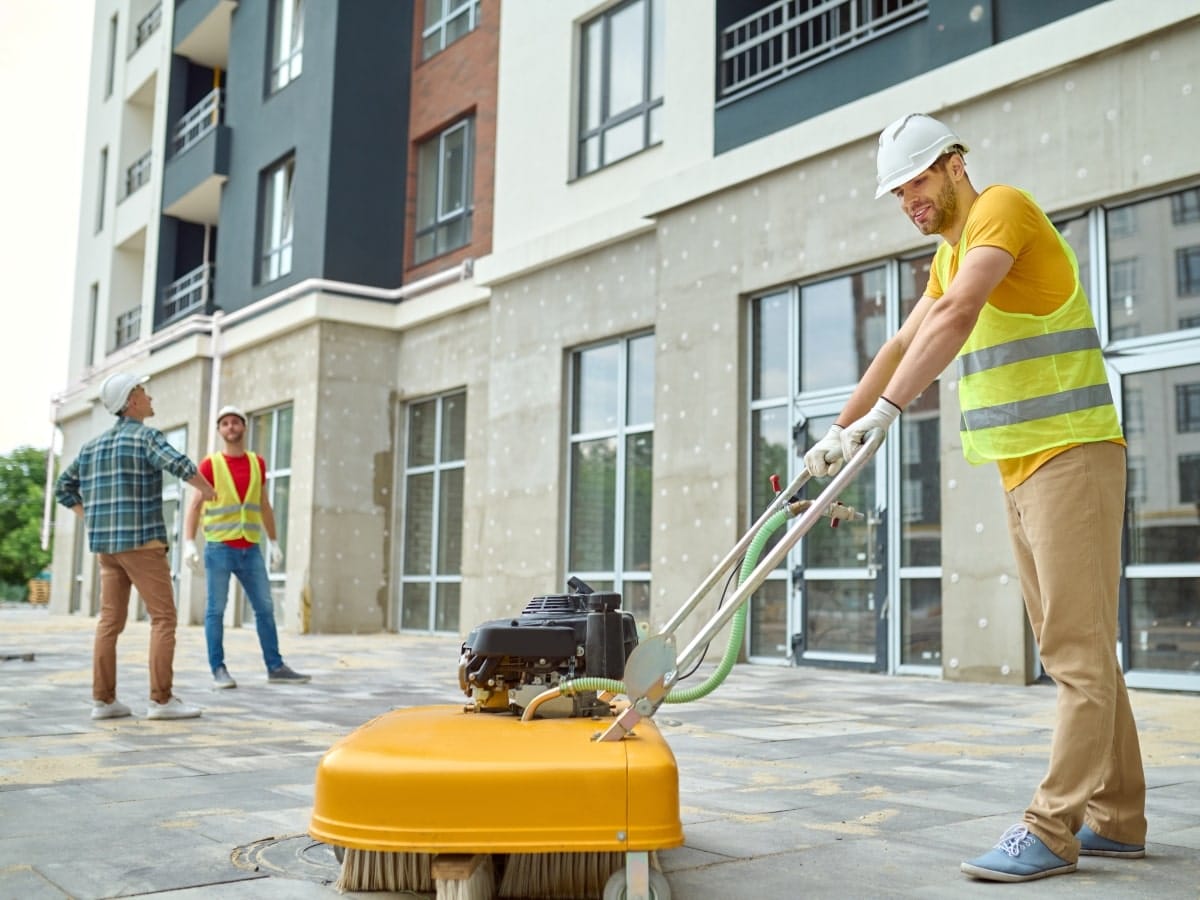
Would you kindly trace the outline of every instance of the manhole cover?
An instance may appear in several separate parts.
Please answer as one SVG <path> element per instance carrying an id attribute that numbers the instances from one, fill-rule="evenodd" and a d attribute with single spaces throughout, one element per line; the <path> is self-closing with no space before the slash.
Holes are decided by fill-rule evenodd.
<path id="1" fill-rule="evenodd" d="M 306 834 L 267 838 L 236 848 L 230 857 L 233 864 L 240 869 L 267 875 L 300 879 L 322 883 L 335 883 L 339 877 L 341 866 L 333 847 L 314 840 Z"/>

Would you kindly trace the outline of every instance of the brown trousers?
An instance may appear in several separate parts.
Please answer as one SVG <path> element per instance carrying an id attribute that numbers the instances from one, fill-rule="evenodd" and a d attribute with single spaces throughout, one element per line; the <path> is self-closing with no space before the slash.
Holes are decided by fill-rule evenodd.
<path id="1" fill-rule="evenodd" d="M 166 546 L 157 540 L 133 549 L 112 554 L 98 553 L 101 580 L 100 611 L 95 634 L 93 658 L 93 699 L 110 704 L 116 697 L 117 671 L 116 644 L 127 620 L 131 586 L 136 587 L 144 602 L 150 618 L 149 671 L 150 698 L 157 703 L 166 702 L 172 695 L 173 671 L 177 617 Z"/>
<path id="2" fill-rule="evenodd" d="M 1110 442 L 1083 444 L 1053 458 L 1007 495 L 1009 526 L 1026 608 L 1044 669 L 1057 685 L 1056 723 L 1047 772 L 1024 815 L 1024 822 L 1060 859 L 1077 861 L 1079 846 L 1075 834 L 1085 821 L 1098 834 L 1119 842 L 1141 844 L 1146 840 L 1145 781 L 1137 732 L 1121 668 L 1115 652 L 1126 475 L 1124 447 Z"/>

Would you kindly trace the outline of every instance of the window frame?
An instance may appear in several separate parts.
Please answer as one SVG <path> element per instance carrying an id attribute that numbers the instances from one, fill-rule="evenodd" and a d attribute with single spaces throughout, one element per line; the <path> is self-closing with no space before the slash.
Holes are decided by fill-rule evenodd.
<path id="1" fill-rule="evenodd" d="M 433 0 L 441 7 L 441 15 L 431 21 L 428 15 L 431 0 L 425 0 L 424 7 L 425 17 L 421 43 L 422 47 L 421 54 L 422 61 L 430 59 L 456 42 L 464 38 L 478 27 L 480 18 L 479 12 L 480 0 Z M 446 39 L 450 23 L 464 15 L 468 16 L 468 26 L 465 32 L 450 40 Z M 429 38 L 437 36 L 437 48 L 430 50 Z"/>
<path id="2" fill-rule="evenodd" d="M 656 47 L 657 39 L 665 40 L 665 0 L 626 0 L 581 23 L 579 33 L 578 95 L 576 101 L 578 120 L 575 139 L 575 173 L 578 178 L 592 174 L 662 143 L 661 121 L 656 134 L 655 119 L 661 116 L 665 91 L 661 84 L 656 96 L 654 83 L 657 63 L 659 80 L 664 79 L 665 55 L 661 46 Z M 638 4 L 643 7 L 642 88 L 640 102 L 613 113 L 609 109 L 613 62 L 612 21 L 619 14 Z M 643 120 L 640 147 L 616 157 L 609 157 L 606 152 L 607 139 L 615 129 L 639 119 Z M 595 88 L 598 122 L 593 128 L 588 126 L 589 95 L 593 92 L 589 74 L 592 60 L 589 51 L 589 31 L 599 27 L 599 85 Z M 595 165 L 588 164 L 588 143 L 593 140 L 599 142 Z"/>
<path id="3" fill-rule="evenodd" d="M 302 74 L 305 16 L 305 0 L 273 0 L 270 11 L 269 46 L 266 58 L 268 63 L 267 82 L 267 95 L 271 96 L 279 92 L 296 80 Z"/>
<path id="4" fill-rule="evenodd" d="M 474 202 L 475 119 L 472 115 L 462 118 L 416 145 L 417 171 L 415 190 L 416 205 L 413 222 L 413 266 L 420 265 L 471 244 L 472 237 Z M 462 170 L 459 174 L 463 190 L 456 206 L 446 211 L 446 191 L 448 171 L 445 165 L 447 139 L 461 131 L 463 144 Z M 434 181 L 432 219 L 423 223 L 422 188 L 432 174 Z M 463 222 L 462 242 L 442 246 L 438 240 L 443 231 L 458 222 Z M 424 151 L 436 142 L 436 170 L 432 173 L 427 170 Z M 432 236 L 432 243 L 427 256 L 422 251 L 422 239 Z"/>
<path id="5" fill-rule="evenodd" d="M 629 455 L 630 440 L 649 435 L 649 462 L 648 483 L 653 485 L 655 416 L 654 407 L 656 356 L 655 334 L 653 330 L 644 330 L 576 347 L 569 352 L 566 359 L 568 388 L 566 434 L 563 533 L 563 566 L 567 575 L 579 578 L 597 590 L 610 590 L 623 595 L 622 607 L 640 618 L 649 617 L 652 607 L 652 553 L 653 491 L 650 497 L 649 522 L 645 523 L 646 547 L 629 548 L 629 542 L 639 510 L 631 508 L 628 484 L 631 473 Z M 603 440 L 613 440 L 615 451 L 612 520 L 612 562 L 611 569 L 577 567 L 572 563 L 576 546 L 574 497 L 576 473 L 574 463 L 576 447 Z M 613 386 L 616 402 L 612 425 L 607 427 L 584 427 L 577 421 L 580 401 L 583 393 L 579 364 L 584 354 L 616 345 L 617 349 L 616 380 Z M 635 375 L 649 378 L 650 404 L 636 422 L 630 401 L 632 380 Z M 647 369 L 636 374 L 632 368 L 639 363 L 634 345 L 639 341 L 647 341 L 650 349 Z M 645 568 L 633 568 L 631 557 L 646 559 Z M 640 592 L 644 605 L 629 596 L 631 587 Z"/>
<path id="6" fill-rule="evenodd" d="M 291 153 L 265 169 L 260 177 L 260 219 L 258 265 L 258 284 L 265 284 L 290 275 L 292 271 L 295 211 L 296 160 L 295 153 Z"/>
<path id="7" fill-rule="evenodd" d="M 464 386 L 437 394 L 413 399 L 405 403 L 402 427 L 404 431 L 399 477 L 403 487 L 402 500 L 397 511 L 401 526 L 396 533 L 408 536 L 409 530 L 410 479 L 431 475 L 429 555 L 426 571 L 408 571 L 414 561 L 409 558 L 407 537 L 399 539 L 397 592 L 393 626 L 397 632 L 441 634 L 458 632 L 461 622 L 462 559 L 460 555 L 456 572 L 442 571 L 440 557 L 443 530 L 457 526 L 461 535 L 464 529 L 465 497 L 456 511 L 443 510 L 442 490 L 444 473 L 462 471 L 465 484 L 468 393 Z M 412 463 L 411 456 L 413 433 L 413 417 L 419 407 L 433 404 L 434 418 L 432 429 L 434 444 L 431 463 Z M 457 400 L 461 405 L 463 441 L 462 456 L 447 459 L 443 440 L 446 424 L 446 404 Z M 411 584 L 427 588 L 427 628 L 405 627 L 406 588 Z M 459 610 L 445 628 L 436 627 L 441 617 L 442 589 L 453 584 L 459 592 Z M 445 517 L 457 515 L 457 522 L 445 521 Z"/>

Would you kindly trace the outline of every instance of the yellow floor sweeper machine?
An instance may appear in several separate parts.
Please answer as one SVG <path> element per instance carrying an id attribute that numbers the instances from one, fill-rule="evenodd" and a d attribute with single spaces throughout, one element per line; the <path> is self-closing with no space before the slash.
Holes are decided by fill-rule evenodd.
<path id="1" fill-rule="evenodd" d="M 670 900 L 670 887 L 656 865 L 656 851 L 682 846 L 676 759 L 652 719 L 660 705 L 701 699 L 718 686 L 735 664 L 744 636 L 745 603 L 794 546 L 818 521 L 852 519 L 859 514 L 836 499 L 882 444 L 884 432 L 877 430 L 813 501 L 799 498 L 807 470 L 776 495 L 765 511 L 661 630 L 641 640 L 631 613 L 620 609 L 620 594 L 596 592 L 572 578 L 568 594 L 535 597 L 518 616 L 476 626 L 463 643 L 458 674 L 467 704 L 400 708 L 373 719 L 333 745 L 318 764 L 310 836 L 334 847 L 342 863 L 340 890 L 434 892 L 439 900 L 490 900 L 495 897 L 534 900 Z M 680 625 L 739 563 L 739 585 L 678 655 L 674 635 Z M 703 684 L 685 689 L 678 683 L 701 659 L 712 637 L 732 621 L 726 652 Z"/>

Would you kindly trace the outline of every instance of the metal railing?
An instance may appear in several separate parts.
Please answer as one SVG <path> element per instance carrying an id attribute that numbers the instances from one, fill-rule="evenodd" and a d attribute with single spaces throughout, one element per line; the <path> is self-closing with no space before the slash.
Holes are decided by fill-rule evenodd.
<path id="1" fill-rule="evenodd" d="M 210 296 L 215 274 L 215 265 L 211 263 L 204 263 L 168 285 L 164 290 L 162 312 L 164 324 L 193 311 L 203 311 L 206 299 Z"/>
<path id="2" fill-rule="evenodd" d="M 718 105 L 745 96 L 927 16 L 929 0 L 781 0 L 734 23 L 722 31 L 720 44 Z"/>
<path id="3" fill-rule="evenodd" d="M 134 44 L 134 52 L 147 42 L 152 35 L 157 31 L 161 24 L 162 18 L 162 5 L 160 1 L 146 14 L 138 22 L 135 29 Z"/>
<path id="4" fill-rule="evenodd" d="M 126 198 L 150 181 L 151 172 L 151 150 L 147 150 L 142 156 L 126 169 L 124 188 L 122 199 Z"/>
<path id="5" fill-rule="evenodd" d="M 116 320 L 115 349 L 119 349 L 136 341 L 140 338 L 141 322 L 141 309 L 138 307 L 117 315 Z"/>
<path id="6" fill-rule="evenodd" d="M 175 156 L 184 152 L 196 143 L 221 122 L 223 117 L 223 91 L 219 88 L 215 88 L 181 118 L 172 131 L 170 147 L 170 155 Z"/>

